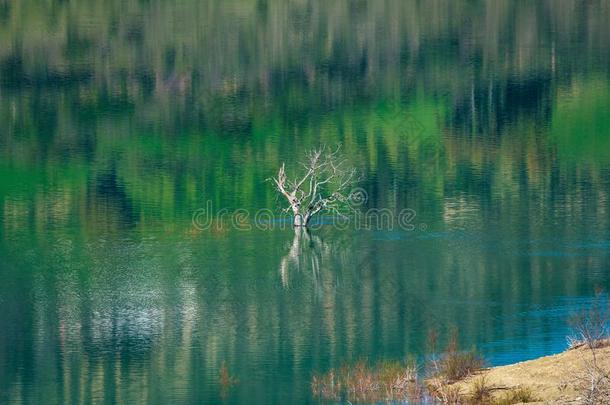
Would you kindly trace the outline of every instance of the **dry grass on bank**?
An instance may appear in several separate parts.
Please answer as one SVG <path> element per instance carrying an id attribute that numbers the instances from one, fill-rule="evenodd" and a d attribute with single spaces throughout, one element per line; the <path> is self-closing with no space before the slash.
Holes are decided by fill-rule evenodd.
<path id="1" fill-rule="evenodd" d="M 524 392 L 529 402 L 561 404 L 609 404 L 610 385 L 603 381 L 607 376 L 610 369 L 610 346 L 597 347 L 595 355 L 586 347 L 582 346 L 553 356 L 549 356 L 505 366 L 496 367 L 482 371 L 453 385 L 461 392 L 467 393 L 479 390 L 478 385 L 481 378 L 485 379 L 485 385 L 494 398 L 500 399 L 504 397 L 514 395 L 513 399 L 498 403 L 524 403 Z"/>
<path id="2" fill-rule="evenodd" d="M 369 365 L 366 361 L 360 361 L 352 365 L 346 365 L 338 369 L 332 369 L 327 373 L 313 376 L 311 384 L 312 391 L 317 395 L 326 399 L 338 400 L 344 397 L 353 402 L 363 403 L 368 402 L 406 400 L 412 403 L 420 403 L 423 399 L 423 388 L 418 379 L 418 370 L 415 361 L 408 361 L 404 363 L 396 362 L 380 362 L 373 366 Z"/>
<path id="3" fill-rule="evenodd" d="M 473 377 L 469 376 L 460 381 L 449 383 L 445 376 L 437 375 L 425 380 L 419 380 L 417 365 L 413 362 L 400 363 L 396 362 L 383 362 L 371 365 L 364 361 L 360 361 L 352 365 L 347 365 L 337 369 L 332 369 L 327 373 L 316 375 L 312 378 L 311 387 L 314 394 L 319 397 L 327 400 L 342 401 L 346 400 L 352 403 L 375 403 L 387 401 L 403 402 L 408 404 L 435 403 L 454 405 L 507 405 L 520 403 L 535 402 L 537 398 L 530 389 L 525 387 L 503 388 L 497 387 L 489 382 L 484 376 Z"/>
<path id="4" fill-rule="evenodd" d="M 314 394 L 322 398 L 330 400 L 347 400 L 354 403 L 373 403 L 383 401 L 400 401 L 408 403 L 418 403 L 436 401 L 444 403 L 453 403 L 461 398 L 460 393 L 452 391 L 451 384 L 468 376 L 477 371 L 483 366 L 484 362 L 482 358 L 475 350 L 463 351 L 458 350 L 457 334 L 454 333 L 445 351 L 440 355 L 434 355 L 426 366 L 429 379 L 425 380 L 420 379 L 421 374 L 417 363 L 413 360 L 402 362 L 383 362 L 372 365 L 363 360 L 350 365 L 345 365 L 337 369 L 332 369 L 323 374 L 317 374 L 312 377 L 311 387 Z M 430 346 L 434 347 L 436 339 L 432 334 Z"/>
<path id="5" fill-rule="evenodd" d="M 458 350 L 457 332 L 453 334 L 442 355 L 433 354 L 425 365 L 426 377 L 422 380 L 416 362 L 385 362 L 372 366 L 363 361 L 331 370 L 324 374 L 314 375 L 311 386 L 315 395 L 326 399 L 365 403 L 372 403 L 384 401 L 398 401 L 408 403 L 437 403 L 451 405 L 506 405 L 528 403 L 600 405 L 610 405 L 610 304 L 607 295 L 600 292 L 587 309 L 571 318 L 572 334 L 568 337 L 569 349 L 563 353 L 505 366 L 484 369 L 484 360 L 475 350 L 467 351 Z M 428 338 L 429 352 L 436 353 L 436 333 L 431 333 Z"/>
<path id="6" fill-rule="evenodd" d="M 610 369 L 610 346 L 597 346 L 595 356 L 587 347 L 583 346 L 555 355 L 509 365 L 480 370 L 456 382 L 449 382 L 435 378 L 419 379 L 416 364 L 384 363 L 373 365 L 361 362 L 322 374 L 314 376 L 312 380 L 312 391 L 322 398 L 334 400 L 346 399 L 353 403 L 373 403 L 381 401 L 403 401 L 407 403 L 419 403 L 424 402 L 457 405 L 505 405 L 525 403 L 550 404 L 610 404 L 610 381 L 607 374 Z"/>
<path id="7" fill-rule="evenodd" d="M 550 404 L 610 405 L 610 308 L 607 295 L 600 293 L 586 310 L 571 318 L 572 334 L 567 338 L 570 348 L 563 353 L 505 366 L 482 370 L 452 385 L 452 390 L 464 393 L 462 401 L 453 403 L 467 403 L 465 399 L 475 403 L 487 404 L 489 400 L 497 404 L 508 404 L 532 402 Z"/>
<path id="8" fill-rule="evenodd" d="M 606 296 L 601 296 L 587 311 L 574 317 L 572 323 L 573 334 L 567 338 L 571 348 L 562 353 L 510 365 L 485 369 L 482 357 L 475 351 L 459 351 L 455 334 L 442 355 L 432 355 L 424 368 L 426 377 L 421 380 L 418 365 L 413 361 L 403 363 L 387 362 L 372 366 L 363 361 L 336 369 L 313 377 L 311 386 L 314 394 L 322 398 L 334 400 L 345 400 L 355 403 L 375 403 L 385 401 L 395 401 L 414 404 L 423 403 L 437 403 L 451 405 L 505 405 L 529 403 L 554 404 L 610 405 L 610 307 Z M 433 333 L 429 339 L 433 354 L 436 338 Z"/>

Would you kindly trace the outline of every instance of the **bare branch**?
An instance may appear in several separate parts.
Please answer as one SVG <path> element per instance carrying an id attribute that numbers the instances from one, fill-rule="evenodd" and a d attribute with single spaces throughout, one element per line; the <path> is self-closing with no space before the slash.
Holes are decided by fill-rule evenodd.
<path id="1" fill-rule="evenodd" d="M 320 148 L 309 151 L 306 155 L 306 161 L 299 164 L 305 171 L 293 181 L 287 179 L 284 163 L 280 168 L 277 177 L 273 178 L 275 184 L 278 190 L 288 201 L 295 216 L 295 225 L 307 225 L 311 217 L 325 210 L 341 215 L 341 207 L 348 205 L 349 196 L 344 192 L 357 181 L 357 173 L 355 169 L 348 167 L 348 161 L 340 156 L 340 146 L 333 150 L 328 150 L 323 144 Z"/>

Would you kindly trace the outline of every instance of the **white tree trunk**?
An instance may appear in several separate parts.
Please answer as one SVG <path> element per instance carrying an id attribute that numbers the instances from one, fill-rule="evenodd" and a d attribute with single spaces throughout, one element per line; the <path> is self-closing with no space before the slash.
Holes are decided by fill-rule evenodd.
<path id="1" fill-rule="evenodd" d="M 304 216 L 299 213 L 297 213 L 296 215 L 295 213 L 293 225 L 296 227 L 306 227 L 307 225 L 308 220 L 307 215 Z"/>

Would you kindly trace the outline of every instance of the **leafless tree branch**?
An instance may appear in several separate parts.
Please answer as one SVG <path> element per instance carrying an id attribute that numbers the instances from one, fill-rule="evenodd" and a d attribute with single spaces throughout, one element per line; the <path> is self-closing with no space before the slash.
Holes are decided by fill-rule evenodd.
<path id="1" fill-rule="evenodd" d="M 271 178 L 278 192 L 286 198 L 289 204 L 288 210 L 292 210 L 295 217 L 294 226 L 307 226 L 313 216 L 325 210 L 339 214 L 343 208 L 348 206 L 350 195 L 349 190 L 359 179 L 358 173 L 355 168 L 349 167 L 346 159 L 340 157 L 340 146 L 333 150 L 327 149 L 325 145 L 307 152 L 305 161 L 299 164 L 306 171 L 293 181 L 289 180 L 286 174 L 284 162 L 280 167 L 276 177 Z"/>

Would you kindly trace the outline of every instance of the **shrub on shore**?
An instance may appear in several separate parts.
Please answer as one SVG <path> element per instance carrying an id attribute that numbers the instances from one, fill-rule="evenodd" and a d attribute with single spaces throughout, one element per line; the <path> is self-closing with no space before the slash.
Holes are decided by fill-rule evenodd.
<path id="1" fill-rule="evenodd" d="M 445 351 L 439 355 L 433 355 L 427 364 L 428 376 L 427 380 L 421 380 L 418 366 L 416 360 L 409 360 L 405 362 L 382 362 L 372 365 L 365 361 L 359 361 L 351 365 L 345 365 L 337 369 L 333 368 L 326 373 L 313 375 L 311 382 L 311 387 L 314 394 L 320 397 L 333 400 L 345 399 L 352 402 L 403 401 L 408 403 L 439 402 L 446 404 L 461 404 L 470 403 L 467 399 L 453 383 L 473 374 L 484 366 L 484 360 L 476 350 L 462 351 L 458 349 L 457 333 L 453 333 Z M 436 344 L 435 333 L 431 333 L 429 345 L 433 348 Z"/>
<path id="2" fill-rule="evenodd" d="M 571 349 L 583 347 L 591 352 L 591 359 L 584 360 L 583 371 L 572 377 L 572 382 L 581 395 L 583 404 L 587 405 L 606 404 L 610 403 L 610 372 L 599 364 L 596 353 L 599 349 L 610 344 L 610 305 L 607 294 L 599 291 L 589 308 L 573 316 L 571 321 L 572 333 L 568 338 L 568 343 Z"/>

